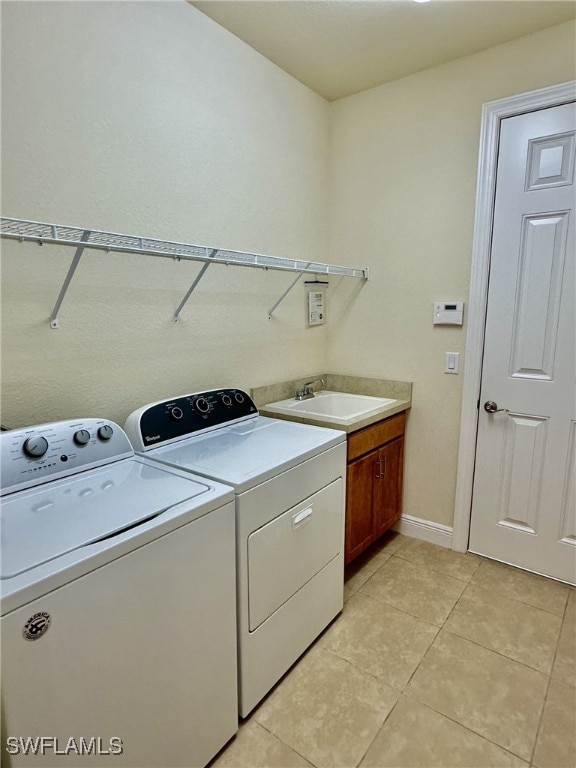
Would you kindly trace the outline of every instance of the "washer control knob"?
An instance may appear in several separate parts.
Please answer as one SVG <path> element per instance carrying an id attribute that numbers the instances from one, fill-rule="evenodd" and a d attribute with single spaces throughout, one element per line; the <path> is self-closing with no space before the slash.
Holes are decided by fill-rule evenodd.
<path id="1" fill-rule="evenodd" d="M 203 414 L 208 413 L 210 409 L 210 405 L 208 401 L 205 397 L 200 397 L 195 400 L 194 405 L 197 411 Z"/>
<path id="2" fill-rule="evenodd" d="M 225 394 L 221 396 L 221 401 L 223 405 L 228 407 L 228 406 L 232 405 L 232 399 L 229 394 Z"/>
<path id="3" fill-rule="evenodd" d="M 97 434 L 100 440 L 107 441 L 112 438 L 113 432 L 113 428 L 109 425 L 105 425 L 97 429 Z"/>
<path id="4" fill-rule="evenodd" d="M 24 442 L 23 449 L 26 455 L 33 458 L 40 458 L 47 452 L 49 443 L 43 436 L 31 436 Z"/>
<path id="5" fill-rule="evenodd" d="M 90 440 L 90 431 L 83 429 L 76 431 L 73 437 L 74 443 L 79 446 L 83 446 L 88 444 Z"/>
<path id="6" fill-rule="evenodd" d="M 177 421 L 181 419 L 182 419 L 184 414 L 182 409 L 176 406 L 170 409 L 170 417 L 175 420 Z"/>
<path id="7" fill-rule="evenodd" d="M 241 392 L 236 392 L 234 395 L 234 397 L 237 403 L 243 403 L 245 399 L 243 393 Z"/>

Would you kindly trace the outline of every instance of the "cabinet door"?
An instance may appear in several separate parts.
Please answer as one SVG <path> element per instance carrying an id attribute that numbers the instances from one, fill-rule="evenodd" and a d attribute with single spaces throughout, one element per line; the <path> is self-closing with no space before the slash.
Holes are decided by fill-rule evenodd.
<path id="1" fill-rule="evenodd" d="M 373 511 L 372 507 L 374 488 L 379 465 L 378 460 L 379 451 L 374 451 L 363 458 L 349 463 L 347 471 L 346 531 L 345 552 L 345 562 L 348 563 L 363 551 L 374 540 Z"/>
<path id="2" fill-rule="evenodd" d="M 404 438 L 399 438 L 382 447 L 378 452 L 377 463 L 377 476 L 375 480 L 374 497 L 373 526 L 375 539 L 392 526 L 401 516 L 403 454 Z"/>

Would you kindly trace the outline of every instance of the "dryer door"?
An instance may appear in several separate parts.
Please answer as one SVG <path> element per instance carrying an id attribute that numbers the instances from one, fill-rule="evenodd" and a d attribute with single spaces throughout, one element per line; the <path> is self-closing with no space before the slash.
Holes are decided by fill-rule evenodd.
<path id="1" fill-rule="evenodd" d="M 258 529 L 248 537 L 248 583 L 249 605 L 249 631 L 253 631 L 342 551 L 342 480 L 338 479 Z"/>

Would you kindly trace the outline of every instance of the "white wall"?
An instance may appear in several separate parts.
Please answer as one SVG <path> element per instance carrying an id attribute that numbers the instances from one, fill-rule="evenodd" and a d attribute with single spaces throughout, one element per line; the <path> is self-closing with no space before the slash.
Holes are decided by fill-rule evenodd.
<path id="1" fill-rule="evenodd" d="M 482 103 L 575 78 L 575 24 L 568 23 L 332 103 L 331 254 L 336 262 L 354 261 L 371 267 L 371 280 L 361 289 L 360 300 L 350 301 L 358 289 L 344 282 L 331 294 L 330 371 L 414 381 L 413 402 L 407 434 L 404 513 L 452 525 L 457 461 L 462 377 L 443 374 L 444 352 L 461 352 L 462 367 L 466 328 L 432 327 L 433 300 L 468 299 L 481 109 Z"/>
<path id="2" fill-rule="evenodd" d="M 575 24 L 566 24 L 336 102 L 328 104 L 182 0 L 171 2 L 2 2 L 3 215 L 97 227 L 110 230 L 372 267 L 371 280 L 362 287 L 358 281 L 334 280 L 328 292 L 329 325 L 306 329 L 303 288 L 295 288 L 269 323 L 266 312 L 292 280 L 292 275 L 212 266 L 176 327 L 170 318 L 200 267 L 143 257 L 94 253 L 85 255 L 60 313 L 61 329 L 49 330 L 48 319 L 72 255 L 71 250 L 3 242 L 2 421 L 12 426 L 80 415 L 102 415 L 121 421 L 135 406 L 154 399 L 216 385 L 258 386 L 320 370 L 414 381 L 414 405 L 409 421 L 406 461 L 405 513 L 451 525 L 454 495 L 462 378 L 442 374 L 444 351 L 463 351 L 465 329 L 432 328 L 432 301 L 468 298 L 481 104 L 487 101 L 573 78 Z"/>
<path id="3" fill-rule="evenodd" d="M 2 2 L 2 215 L 290 256 L 326 260 L 327 199 L 326 194 L 329 104 L 185 2 Z M 85 254 L 60 312 L 61 329 L 51 331 L 47 322 L 73 254 L 73 249 L 3 242 L 2 422 L 14 426 L 81 415 L 103 415 L 121 422 L 134 407 L 155 399 L 217 385 L 253 386 L 306 374 L 308 370 L 326 367 L 326 329 L 305 327 L 303 288 L 293 291 L 269 322 L 267 311 L 293 279 L 293 274 L 212 266 L 175 327 L 171 316 L 198 271 L 200 265 L 93 251 Z"/>

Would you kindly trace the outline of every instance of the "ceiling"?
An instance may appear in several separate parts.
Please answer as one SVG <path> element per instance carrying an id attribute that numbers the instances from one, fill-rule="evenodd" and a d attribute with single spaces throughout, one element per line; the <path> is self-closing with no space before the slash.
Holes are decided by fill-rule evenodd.
<path id="1" fill-rule="evenodd" d="M 559 0 L 432 0 L 428 3 L 409 0 L 189 0 L 191 4 L 317 93 L 331 101 L 485 49 L 561 23 L 576 17 L 576 3 Z"/>

